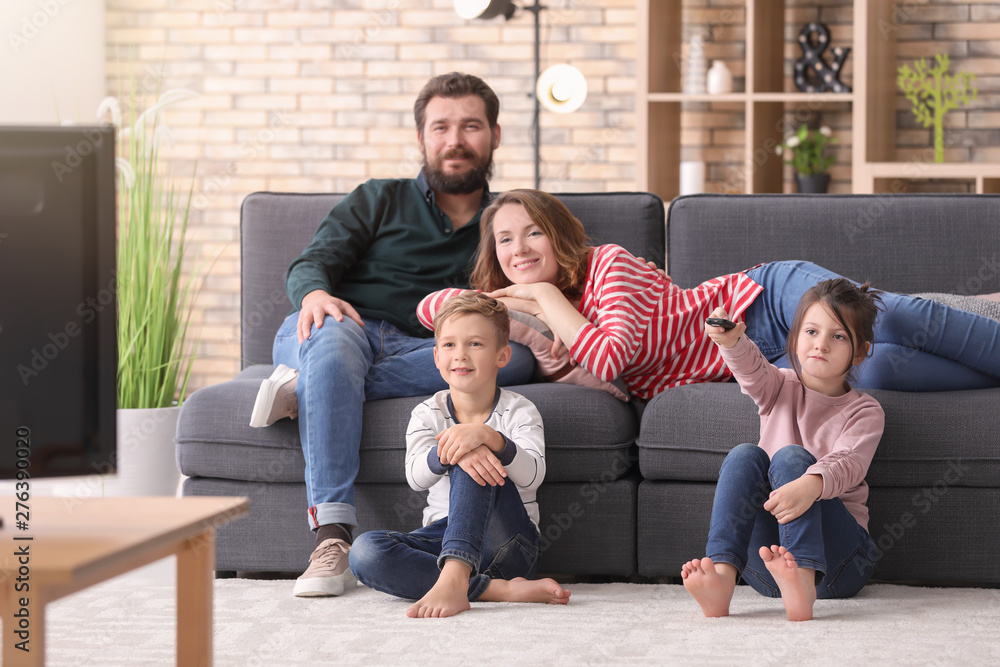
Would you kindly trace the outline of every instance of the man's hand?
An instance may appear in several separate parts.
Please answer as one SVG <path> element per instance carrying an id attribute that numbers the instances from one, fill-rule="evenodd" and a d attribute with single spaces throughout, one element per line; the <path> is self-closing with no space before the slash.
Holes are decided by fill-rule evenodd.
<path id="1" fill-rule="evenodd" d="M 299 315 L 297 331 L 299 344 L 310 338 L 312 327 L 321 328 L 326 315 L 330 315 L 340 323 L 346 315 L 360 326 L 364 326 L 362 319 L 355 309 L 347 302 L 337 298 L 322 290 L 315 290 L 310 292 L 303 298 Z"/>
<path id="2" fill-rule="evenodd" d="M 779 524 L 785 524 L 799 517 L 817 501 L 822 493 L 823 487 L 823 480 L 821 476 L 816 474 L 807 474 L 772 491 L 768 500 L 764 503 L 763 508 L 774 516 Z"/>
<path id="3" fill-rule="evenodd" d="M 705 323 L 704 328 L 705 332 L 716 344 L 725 349 L 732 348 L 746 330 L 746 325 L 739 321 L 734 329 L 727 331 L 722 327 L 712 326 Z M 724 319 L 728 319 L 728 314 L 724 308 L 718 307 L 711 313 L 710 317 Z"/>
<path id="4" fill-rule="evenodd" d="M 489 485 L 491 486 L 504 485 L 507 472 L 496 456 L 487 446 L 481 445 L 466 454 L 456 463 L 481 486 Z"/>
<path id="5" fill-rule="evenodd" d="M 505 444 L 505 439 L 496 431 L 487 425 L 471 423 L 473 424 L 457 424 L 443 431 L 436 436 L 438 443 L 438 457 L 443 465 L 452 465 L 457 463 L 468 453 L 483 445 L 495 452 L 501 452 Z"/>

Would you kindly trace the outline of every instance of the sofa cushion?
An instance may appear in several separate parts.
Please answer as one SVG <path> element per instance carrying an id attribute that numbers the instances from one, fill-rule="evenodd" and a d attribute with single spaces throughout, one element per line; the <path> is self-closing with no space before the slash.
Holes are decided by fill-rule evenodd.
<path id="1" fill-rule="evenodd" d="M 875 287 L 898 292 L 941 291 L 960 294 L 1000 292 L 1000 236 L 995 225 L 983 223 L 1000 219 L 1000 195 L 787 195 L 783 194 L 729 195 L 704 194 L 676 198 L 668 211 L 668 271 L 679 286 L 690 287 L 719 275 L 748 269 L 759 263 L 782 260 L 808 260 L 855 280 L 870 279 Z M 822 240 L 813 231 L 824 229 Z"/>
<path id="2" fill-rule="evenodd" d="M 196 391 L 182 406 L 176 437 L 178 464 L 184 475 L 253 481 L 303 483 L 304 467 L 297 422 L 284 420 L 264 429 L 249 428 L 249 418 L 259 385 L 274 368 L 261 365 L 247 368 L 233 380 Z M 547 383 L 510 388 L 535 403 L 542 416 L 546 432 L 547 481 L 588 481 L 625 476 L 631 466 L 622 464 L 622 460 L 631 461 L 630 452 L 637 434 L 637 420 L 632 408 L 602 391 L 570 385 Z M 410 397 L 375 401 L 365 404 L 358 483 L 406 483 L 403 466 L 405 447 L 404 435 L 412 408 L 427 397 Z"/>
<path id="3" fill-rule="evenodd" d="M 877 390 L 868 391 L 883 407 L 886 417 L 885 432 L 868 472 L 867 481 L 870 486 L 895 487 L 994 487 L 1000 475 L 1000 450 L 997 446 L 996 406 L 1000 405 L 999 388 L 970 391 L 914 393 Z M 725 384 L 695 384 L 671 389 L 653 398 L 645 408 L 638 440 L 640 472 L 645 480 L 717 481 L 719 468 L 731 447 L 744 442 L 757 443 L 759 438 L 759 420 L 752 400 L 741 393 L 738 384 L 730 382 Z"/>

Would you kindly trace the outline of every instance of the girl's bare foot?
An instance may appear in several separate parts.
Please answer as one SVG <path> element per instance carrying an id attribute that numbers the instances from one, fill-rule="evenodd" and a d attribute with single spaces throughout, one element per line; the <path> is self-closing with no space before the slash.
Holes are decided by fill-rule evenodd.
<path id="1" fill-rule="evenodd" d="M 805 621 L 813 618 L 813 608 L 816 598 L 815 569 L 798 567 L 792 554 L 783 546 L 773 545 L 769 547 L 761 547 L 758 553 L 780 589 L 788 621 Z"/>
<path id="2" fill-rule="evenodd" d="M 455 560 L 447 560 L 435 585 L 423 597 L 408 608 L 406 615 L 412 618 L 440 618 L 452 616 L 470 609 L 468 594 L 470 568 L 465 564 Z"/>
<path id="3" fill-rule="evenodd" d="M 685 587 L 699 605 L 706 617 L 723 617 L 729 615 L 729 606 L 734 592 L 736 581 L 736 568 L 730 564 L 724 563 L 714 564 L 710 558 L 706 558 L 692 560 L 682 566 L 681 576 Z"/>
<path id="4" fill-rule="evenodd" d="M 572 593 L 568 590 L 564 589 L 553 579 L 528 580 L 521 577 L 517 577 L 510 580 L 492 579 L 479 600 L 483 601 L 532 602 L 554 604 L 567 604 Z"/>

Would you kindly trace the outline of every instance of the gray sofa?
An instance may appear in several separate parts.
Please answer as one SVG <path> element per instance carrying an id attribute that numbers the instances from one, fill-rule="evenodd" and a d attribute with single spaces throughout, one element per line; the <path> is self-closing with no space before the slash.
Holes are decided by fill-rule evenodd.
<path id="1" fill-rule="evenodd" d="M 537 404 L 546 425 L 548 474 L 539 494 L 544 552 L 540 570 L 557 575 L 676 577 L 683 561 L 703 554 L 715 484 L 722 459 L 734 444 L 756 441 L 758 420 L 752 402 L 732 383 L 694 385 L 667 390 L 644 406 L 621 403 L 601 391 L 559 384 L 534 384 L 515 388 Z M 876 286 L 900 292 L 954 292 L 968 294 L 1000 291 L 1000 196 L 938 195 L 864 196 L 700 195 L 675 199 L 666 218 L 670 275 L 682 287 L 773 259 L 808 259 L 853 278 L 870 278 Z M 313 543 L 304 516 L 303 463 L 295 424 L 286 421 L 261 431 L 247 426 L 257 386 L 270 372 L 271 337 L 290 307 L 283 290 L 284 271 L 339 196 L 259 193 L 246 198 L 242 213 L 242 322 L 244 369 L 233 381 L 195 391 L 182 408 L 177 431 L 178 464 L 185 475 L 184 495 L 245 495 L 251 498 L 251 515 L 219 529 L 217 548 L 217 570 L 301 572 Z M 1000 388 L 938 393 L 871 392 L 886 408 L 886 432 L 869 472 L 871 531 L 880 550 L 875 579 L 935 583 L 1000 583 L 1000 565 L 993 556 L 1000 550 Z M 412 529 L 419 525 L 423 498 L 408 489 L 402 471 L 404 427 L 410 410 L 422 396 L 366 403 L 357 501 L 361 531 L 375 528 Z M 585 224 L 595 243 L 616 242 L 650 259 L 663 257 L 663 203 L 646 193 L 559 195 Z"/>

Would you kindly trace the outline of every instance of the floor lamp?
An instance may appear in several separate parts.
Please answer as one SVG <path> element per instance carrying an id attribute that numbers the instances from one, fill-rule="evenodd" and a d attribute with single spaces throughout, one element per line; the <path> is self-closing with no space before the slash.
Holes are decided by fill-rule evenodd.
<path id="1" fill-rule="evenodd" d="M 527 5 L 520 8 L 532 13 L 534 17 L 534 73 L 535 87 L 533 120 L 534 170 L 534 187 L 539 190 L 541 183 L 540 166 L 541 162 L 540 151 L 541 134 L 540 129 L 540 112 L 543 105 L 548 109 L 557 113 L 570 113 L 581 106 L 587 95 L 586 79 L 577 68 L 565 64 L 555 65 L 541 72 L 540 63 L 540 13 L 546 7 L 536 0 L 533 5 Z M 503 15 L 506 21 L 512 18 L 517 8 L 511 0 L 454 0 L 455 12 L 464 19 L 488 19 Z"/>

